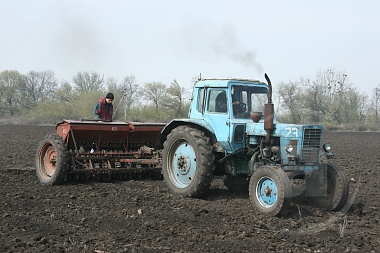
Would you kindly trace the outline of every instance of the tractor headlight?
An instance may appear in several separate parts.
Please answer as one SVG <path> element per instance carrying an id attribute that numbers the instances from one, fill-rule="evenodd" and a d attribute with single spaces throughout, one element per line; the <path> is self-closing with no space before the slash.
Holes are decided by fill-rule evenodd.
<path id="1" fill-rule="evenodd" d="M 325 152 L 330 152 L 331 150 L 331 145 L 328 143 L 327 143 L 323 145 L 323 148 Z"/>
<path id="2" fill-rule="evenodd" d="M 293 145 L 291 144 L 287 144 L 285 148 L 287 153 L 290 154 L 293 150 Z"/>

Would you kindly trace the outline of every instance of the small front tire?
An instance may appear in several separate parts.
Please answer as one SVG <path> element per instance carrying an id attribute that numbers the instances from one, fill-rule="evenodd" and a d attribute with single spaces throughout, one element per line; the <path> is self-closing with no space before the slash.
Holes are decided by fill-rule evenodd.
<path id="1" fill-rule="evenodd" d="M 249 185 L 249 191 L 250 199 L 252 203 L 254 208 L 260 213 L 267 216 L 285 216 L 290 206 L 291 186 L 290 181 L 287 175 L 281 168 L 274 166 L 263 166 L 259 168 L 252 174 Z"/>

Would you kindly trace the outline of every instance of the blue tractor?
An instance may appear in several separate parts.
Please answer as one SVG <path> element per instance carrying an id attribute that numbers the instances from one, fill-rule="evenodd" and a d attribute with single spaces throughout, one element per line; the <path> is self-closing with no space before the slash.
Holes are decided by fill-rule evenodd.
<path id="1" fill-rule="evenodd" d="M 202 79 L 197 82 L 194 87 L 188 118 L 173 120 L 162 130 L 158 145 L 162 150 L 162 172 L 166 183 L 173 194 L 190 197 L 201 197 L 206 194 L 215 175 L 223 176 L 225 185 L 230 189 L 247 187 L 252 205 L 259 213 L 269 216 L 284 216 L 288 210 L 291 199 L 300 194 L 299 187 L 295 188 L 294 181 L 301 182 L 302 193 L 314 204 L 329 211 L 339 211 L 344 207 L 348 199 L 349 185 L 346 177 L 341 168 L 328 161 L 333 156 L 328 143 L 322 144 L 322 125 L 300 125 L 279 123 L 276 118 L 272 101 L 272 86 L 269 78 L 265 73 L 266 83 L 257 80 L 235 79 Z"/>

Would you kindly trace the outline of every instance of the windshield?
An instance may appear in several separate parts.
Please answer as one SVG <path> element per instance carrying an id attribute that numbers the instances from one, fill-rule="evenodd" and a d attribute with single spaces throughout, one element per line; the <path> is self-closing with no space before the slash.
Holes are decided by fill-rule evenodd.
<path id="1" fill-rule="evenodd" d="M 268 100 L 267 95 L 267 89 L 263 87 L 251 87 L 234 85 L 231 90 L 234 115 L 235 118 L 250 118 L 250 112 L 260 112 L 264 115 L 264 107 Z"/>
<path id="2" fill-rule="evenodd" d="M 252 92 L 250 101 L 251 103 L 251 107 L 250 105 L 251 110 L 249 111 L 254 112 L 260 112 L 264 113 L 264 108 L 265 102 L 266 104 L 268 100 L 266 92 L 265 94 L 261 93 L 253 93 Z"/>

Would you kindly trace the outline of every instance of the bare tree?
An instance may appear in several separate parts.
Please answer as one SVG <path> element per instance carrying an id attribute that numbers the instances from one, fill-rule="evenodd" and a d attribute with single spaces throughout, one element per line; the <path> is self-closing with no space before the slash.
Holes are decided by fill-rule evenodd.
<path id="1" fill-rule="evenodd" d="M 162 102 L 162 99 L 166 96 L 167 92 L 166 89 L 166 85 L 160 82 L 149 82 L 151 83 L 146 83 L 144 86 L 144 91 L 143 95 L 148 101 L 152 101 L 156 109 L 156 114 L 158 119 L 158 112 L 159 106 Z"/>
<path id="2" fill-rule="evenodd" d="M 22 87 L 23 95 L 25 100 L 31 102 L 34 107 L 38 102 L 43 103 L 47 99 L 53 98 L 57 85 L 54 72 L 49 70 L 39 72 L 35 71 L 31 71 L 24 76 L 24 81 Z M 31 106 L 28 102 L 25 106 Z"/>
<path id="3" fill-rule="evenodd" d="M 340 105 L 340 117 L 340 123 L 355 123 L 363 121 L 365 118 L 366 114 L 364 105 L 362 103 L 365 98 L 365 94 L 360 94 L 356 89 L 352 88 L 344 92 L 342 96 L 339 101 Z"/>
<path id="4" fill-rule="evenodd" d="M 180 86 L 176 80 L 173 80 L 173 81 L 170 86 L 170 87 L 167 88 L 167 96 L 164 97 L 162 103 L 163 106 L 169 109 L 171 109 L 175 111 L 175 117 L 177 117 L 181 115 L 185 90 L 184 88 Z"/>
<path id="5" fill-rule="evenodd" d="M 56 91 L 55 93 L 55 97 L 59 102 L 72 103 L 73 101 L 72 96 L 73 96 L 72 92 L 72 88 L 70 84 L 71 83 L 69 83 L 65 81 L 60 86 Z"/>
<path id="6" fill-rule="evenodd" d="M 352 85 L 348 82 L 347 73 L 339 71 L 338 72 L 331 68 L 324 71 L 319 71 L 317 74 L 317 78 L 309 88 L 308 91 L 309 96 L 308 101 L 308 108 L 310 109 L 312 118 L 318 121 L 324 118 L 325 121 L 334 121 L 338 124 L 348 121 L 343 108 Z"/>
<path id="7" fill-rule="evenodd" d="M 367 102 L 368 100 L 368 96 L 365 94 L 361 94 L 359 97 L 358 107 L 359 115 L 359 120 L 360 122 L 364 122 L 365 121 L 369 111 L 368 109 L 369 103 Z"/>
<path id="8" fill-rule="evenodd" d="M 127 118 L 127 115 L 133 103 L 135 103 L 136 99 L 138 99 L 139 95 L 139 86 L 136 82 L 136 79 L 134 75 L 128 75 L 122 79 L 121 85 L 118 88 L 119 91 L 123 100 L 123 101 L 120 102 L 123 104 L 124 112 L 124 119 L 126 122 Z"/>
<path id="9" fill-rule="evenodd" d="M 304 86 L 306 81 L 304 79 L 300 79 L 300 81 L 296 82 L 282 83 L 279 87 L 279 94 L 281 102 L 281 106 L 288 110 L 290 114 L 292 123 L 300 123 L 302 119 L 303 111 L 305 107 L 305 97 Z"/>
<path id="10" fill-rule="evenodd" d="M 327 99 L 325 93 L 325 89 L 322 85 L 317 82 L 314 81 L 307 89 L 306 107 L 308 108 L 310 117 L 313 122 L 320 122 L 324 116 L 325 115 L 327 114 L 328 108 Z"/>
<path id="11" fill-rule="evenodd" d="M 380 87 L 376 87 L 373 91 L 373 101 L 374 105 L 375 121 L 377 125 L 379 122 L 379 115 L 380 99 Z"/>
<path id="12" fill-rule="evenodd" d="M 73 78 L 72 80 L 75 85 L 74 89 L 79 92 L 94 91 L 100 91 L 103 86 L 104 81 L 104 77 L 95 72 L 87 73 L 89 72 L 78 72 Z"/>
<path id="13" fill-rule="evenodd" d="M 118 81 L 117 79 L 113 77 L 109 77 L 108 79 L 107 77 L 106 84 L 107 90 L 111 91 L 116 90 L 118 85 Z"/>
<path id="14" fill-rule="evenodd" d="M 135 101 L 137 97 L 138 99 L 139 90 L 139 86 L 136 82 L 136 80 L 135 76 L 131 75 L 127 76 L 123 79 L 123 81 L 122 86 L 124 89 L 126 100 L 126 107 L 128 110 Z"/>
<path id="15" fill-rule="evenodd" d="M 15 115 L 20 105 L 20 87 L 22 83 L 22 75 L 17 71 L 13 71 L 5 70 L 0 73 L 0 109 L 6 113 L 8 113 L 11 115 Z"/>

